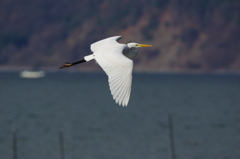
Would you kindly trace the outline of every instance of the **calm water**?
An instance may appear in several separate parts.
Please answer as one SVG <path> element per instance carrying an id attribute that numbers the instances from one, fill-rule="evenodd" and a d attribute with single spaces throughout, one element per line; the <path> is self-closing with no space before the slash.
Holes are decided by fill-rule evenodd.
<path id="1" fill-rule="evenodd" d="M 20 79 L 17 73 L 0 73 L 0 159 L 12 159 L 12 153 L 11 149 L 12 143 L 12 129 L 17 129 L 18 144 L 18 159 L 59 159 L 58 131 L 63 131 L 65 152 L 65 159 L 170 159 L 169 136 L 167 115 L 171 112 L 173 119 L 176 151 L 177 159 L 240 159 L 240 75 L 171 75 L 149 74 L 134 74 L 131 98 L 128 107 L 119 107 L 112 99 L 105 74 L 67 73 L 48 73 L 46 77 L 41 79 Z"/>

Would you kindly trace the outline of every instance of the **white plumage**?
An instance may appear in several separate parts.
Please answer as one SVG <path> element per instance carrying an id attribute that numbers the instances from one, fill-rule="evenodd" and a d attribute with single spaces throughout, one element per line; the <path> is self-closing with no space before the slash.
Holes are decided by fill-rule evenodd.
<path id="1" fill-rule="evenodd" d="M 105 39 L 101 40 L 92 44 L 91 47 L 92 54 L 84 57 L 84 60 L 82 60 L 72 63 L 68 63 L 59 68 L 61 68 L 68 67 L 76 64 L 81 63 L 95 59 L 97 62 L 106 73 L 108 77 L 108 80 L 112 96 L 116 103 L 123 106 L 127 106 L 128 103 L 130 98 L 132 79 L 133 61 L 130 59 L 137 55 L 137 51 L 136 48 L 141 47 L 151 47 L 151 45 L 138 44 L 136 43 L 121 44 L 117 42 L 122 37 L 120 36 L 114 36 L 116 37 L 112 37 Z"/>

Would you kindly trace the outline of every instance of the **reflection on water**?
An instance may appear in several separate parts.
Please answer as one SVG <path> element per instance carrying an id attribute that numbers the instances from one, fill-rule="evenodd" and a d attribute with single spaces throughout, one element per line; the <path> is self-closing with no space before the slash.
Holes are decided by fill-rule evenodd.
<path id="1" fill-rule="evenodd" d="M 40 159 L 44 158 L 59 159 L 58 131 L 63 131 L 65 152 L 66 158 L 101 159 L 145 159 L 170 158 L 170 149 L 167 117 L 170 112 L 173 118 L 177 159 L 183 159 L 188 158 L 199 159 L 214 158 L 223 159 L 227 158 L 236 159 L 240 157 L 240 79 L 240 75 L 171 75 L 149 74 L 134 74 L 131 98 L 127 108 L 120 107 L 114 103 L 108 87 L 106 74 L 68 73 L 49 73 L 42 79 L 20 79 L 17 73 L 0 73 L 1 80 L 0 91 L 0 158 L 12 158 L 11 146 L 12 142 L 11 130 L 16 128 L 18 139 L 18 158 L 29 158 Z"/>

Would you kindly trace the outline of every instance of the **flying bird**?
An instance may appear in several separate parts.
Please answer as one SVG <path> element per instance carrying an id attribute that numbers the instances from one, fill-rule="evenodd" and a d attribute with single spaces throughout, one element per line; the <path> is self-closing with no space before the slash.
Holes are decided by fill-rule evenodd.
<path id="1" fill-rule="evenodd" d="M 67 63 L 61 66 L 60 69 L 93 60 L 95 60 L 105 72 L 108 76 L 108 80 L 112 96 L 116 103 L 123 106 L 127 106 L 130 98 L 132 79 L 133 62 L 131 59 L 137 56 L 138 52 L 136 48 L 143 47 L 151 47 L 151 45 L 142 44 L 134 43 L 121 44 L 117 42 L 123 37 L 119 36 L 113 36 L 115 37 L 110 37 L 96 42 L 91 44 L 90 48 L 93 53 L 84 57 L 82 60 L 71 63 Z"/>

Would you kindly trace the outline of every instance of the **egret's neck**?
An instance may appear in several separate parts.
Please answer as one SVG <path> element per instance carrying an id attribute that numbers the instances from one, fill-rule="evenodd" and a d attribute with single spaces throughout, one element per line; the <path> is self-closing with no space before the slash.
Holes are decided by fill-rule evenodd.
<path id="1" fill-rule="evenodd" d="M 136 48 L 131 48 L 127 47 L 127 48 L 123 50 L 123 55 L 124 55 L 129 58 L 131 59 L 137 56 L 138 52 Z"/>

